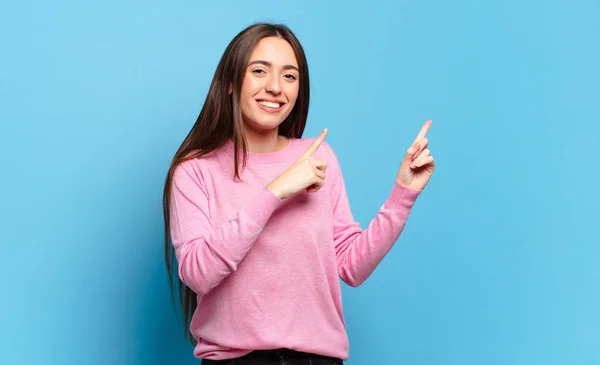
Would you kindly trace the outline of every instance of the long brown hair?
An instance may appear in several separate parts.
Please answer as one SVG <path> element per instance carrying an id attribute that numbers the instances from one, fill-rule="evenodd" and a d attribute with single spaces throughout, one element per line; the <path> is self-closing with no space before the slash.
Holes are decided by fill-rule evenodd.
<path id="1" fill-rule="evenodd" d="M 221 146 L 228 138 L 234 142 L 234 162 L 235 174 L 233 178 L 240 178 L 240 163 L 238 155 L 240 149 L 244 152 L 241 165 L 245 165 L 247 157 L 247 144 L 243 131 L 242 116 L 240 108 L 240 92 L 250 54 L 261 39 L 272 36 L 281 38 L 287 41 L 293 49 L 299 66 L 299 94 L 293 109 L 288 117 L 279 126 L 278 134 L 291 138 L 300 138 L 304 132 L 309 106 L 309 72 L 304 50 L 297 38 L 287 26 L 278 24 L 259 23 L 248 27 L 235 36 L 226 49 L 217 67 L 204 104 L 196 121 L 174 156 L 167 174 L 163 195 L 163 210 L 165 230 L 164 235 L 166 265 L 172 298 L 174 302 L 174 274 L 175 254 L 170 238 L 170 212 L 172 181 L 175 169 L 182 162 L 203 156 Z M 190 334 L 190 321 L 197 305 L 196 294 L 178 278 L 179 299 L 183 312 L 184 336 L 189 336 L 190 342 L 195 345 L 195 339 Z"/>

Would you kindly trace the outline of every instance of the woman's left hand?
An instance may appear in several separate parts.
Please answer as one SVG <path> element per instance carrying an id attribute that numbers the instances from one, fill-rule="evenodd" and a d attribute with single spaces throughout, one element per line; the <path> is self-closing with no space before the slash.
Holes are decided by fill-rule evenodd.
<path id="1" fill-rule="evenodd" d="M 408 149 L 399 169 L 396 181 L 404 186 L 418 190 L 423 190 L 430 179 L 434 170 L 435 166 L 434 160 L 428 147 L 428 142 L 426 135 L 433 121 L 428 120 L 423 127 L 412 144 Z"/>

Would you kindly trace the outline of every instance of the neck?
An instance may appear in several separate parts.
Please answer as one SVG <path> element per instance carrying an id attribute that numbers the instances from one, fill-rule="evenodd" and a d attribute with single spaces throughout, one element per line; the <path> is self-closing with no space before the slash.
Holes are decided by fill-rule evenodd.
<path id="1" fill-rule="evenodd" d="M 269 153 L 276 152 L 284 148 L 287 144 L 287 138 L 278 135 L 278 131 L 279 130 L 275 129 L 271 131 L 261 133 L 246 127 L 244 131 L 247 142 L 248 147 L 248 151 L 254 153 Z"/>

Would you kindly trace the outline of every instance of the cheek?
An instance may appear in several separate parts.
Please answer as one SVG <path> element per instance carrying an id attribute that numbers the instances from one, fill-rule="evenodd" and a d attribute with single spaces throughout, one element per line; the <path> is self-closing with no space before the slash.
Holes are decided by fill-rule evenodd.
<path id="1" fill-rule="evenodd" d="M 243 82 L 242 85 L 241 93 L 243 97 L 251 97 L 255 95 L 260 89 L 260 85 L 259 81 L 254 78 L 247 77 Z"/>
<path id="2" fill-rule="evenodd" d="M 286 95 L 290 104 L 294 104 L 297 99 L 299 92 L 299 87 L 297 83 L 296 84 L 290 85 L 286 91 Z"/>

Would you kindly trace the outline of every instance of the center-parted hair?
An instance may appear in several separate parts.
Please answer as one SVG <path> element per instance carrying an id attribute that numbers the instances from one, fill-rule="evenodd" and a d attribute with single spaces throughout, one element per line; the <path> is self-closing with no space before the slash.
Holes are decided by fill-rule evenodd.
<path id="1" fill-rule="evenodd" d="M 170 238 L 170 209 L 173 174 L 178 165 L 185 161 L 203 156 L 219 147 L 230 138 L 234 144 L 234 169 L 236 178 L 240 178 L 240 167 L 245 164 L 247 157 L 247 145 L 245 137 L 240 102 L 241 89 L 250 55 L 261 39 L 268 37 L 278 37 L 287 41 L 293 49 L 299 68 L 299 88 L 298 97 L 292 111 L 279 127 L 279 134 L 291 138 L 302 138 L 308 114 L 310 93 L 308 66 L 303 48 L 297 38 L 287 26 L 278 24 L 259 23 L 248 27 L 236 35 L 224 51 L 216 70 L 203 106 L 195 123 L 175 154 L 168 171 L 163 193 L 163 209 L 165 232 L 165 258 L 171 292 L 174 299 L 174 274 L 175 254 Z M 190 334 L 190 321 L 197 305 L 196 294 L 178 278 L 179 300 L 183 308 L 184 333 L 194 345 L 196 340 Z M 243 151 L 241 165 L 238 157 L 240 150 Z"/>

